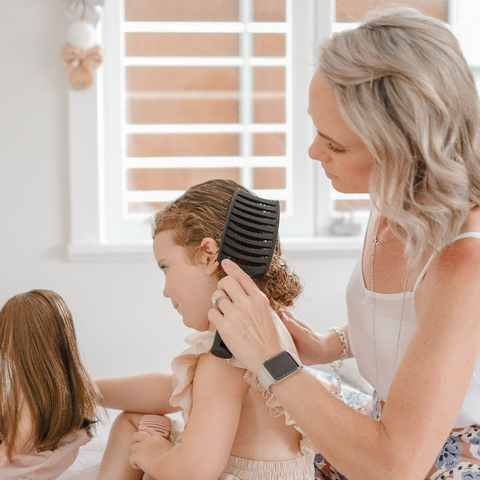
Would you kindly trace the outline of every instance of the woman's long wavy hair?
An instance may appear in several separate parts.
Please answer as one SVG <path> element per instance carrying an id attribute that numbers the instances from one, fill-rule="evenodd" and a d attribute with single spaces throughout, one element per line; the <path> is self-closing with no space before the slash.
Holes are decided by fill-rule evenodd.
<path id="1" fill-rule="evenodd" d="M 0 312 L 0 440 L 6 446 L 7 454 L 11 459 L 15 436 L 18 431 L 20 406 L 23 401 L 30 411 L 32 419 L 31 447 L 39 451 L 54 450 L 65 435 L 84 428 L 91 437 L 93 424 L 97 419 L 97 389 L 84 368 L 79 356 L 71 313 L 64 301 L 58 294 L 47 290 L 34 290 L 14 296 L 6 302 Z"/>
<path id="2" fill-rule="evenodd" d="M 171 230 L 176 244 L 185 248 L 192 263 L 197 265 L 201 251 L 201 243 L 204 238 L 211 237 L 220 245 L 221 236 L 230 202 L 237 187 L 247 190 L 235 182 L 230 180 L 215 179 L 191 187 L 185 193 L 154 216 L 152 228 L 153 236 L 162 231 Z M 300 279 L 289 267 L 283 258 L 280 244 L 278 237 L 269 270 L 265 275 L 254 278 L 256 284 L 266 295 L 269 299 L 271 307 L 278 312 L 281 307 L 287 307 L 293 305 L 294 301 L 301 291 L 302 287 Z M 220 265 L 218 271 L 218 279 L 226 275 Z"/>
<path id="3" fill-rule="evenodd" d="M 416 264 L 425 252 L 438 250 L 457 235 L 471 208 L 480 205 L 480 138 L 479 101 L 474 79 L 455 37 L 442 22 L 408 7 L 397 7 L 372 12 L 365 22 L 355 29 L 336 34 L 321 46 L 318 59 L 320 73 L 332 86 L 342 116 L 348 125 L 362 140 L 374 157 L 374 164 L 370 181 L 370 192 L 373 203 L 388 219 L 393 233 L 406 244 L 406 254 L 409 264 Z"/>

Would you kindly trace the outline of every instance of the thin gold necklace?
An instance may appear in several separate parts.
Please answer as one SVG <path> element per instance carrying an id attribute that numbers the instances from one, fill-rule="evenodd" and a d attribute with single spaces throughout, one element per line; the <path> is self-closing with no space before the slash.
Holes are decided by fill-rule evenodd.
<path id="1" fill-rule="evenodd" d="M 377 222 L 375 234 L 373 238 L 373 244 L 370 267 L 371 281 L 372 317 L 372 325 L 375 369 L 375 381 L 376 381 L 374 397 L 372 403 L 372 408 L 374 411 L 374 417 L 377 421 L 380 420 L 382 412 L 382 407 L 379 395 L 379 385 L 378 366 L 377 353 L 376 332 L 375 309 L 376 302 L 375 302 L 374 279 L 374 260 L 376 247 L 395 238 L 394 235 L 383 240 L 378 240 L 379 229 L 382 215 L 380 214 Z M 408 279 L 410 274 L 410 267 L 407 271 L 403 288 L 403 293 L 399 328 L 396 348 L 393 372 L 392 379 L 395 375 L 402 327 Z"/>

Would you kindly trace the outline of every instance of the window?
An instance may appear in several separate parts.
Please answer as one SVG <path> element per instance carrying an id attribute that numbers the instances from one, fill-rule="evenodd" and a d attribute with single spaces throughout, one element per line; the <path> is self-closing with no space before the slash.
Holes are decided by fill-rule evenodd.
<path id="1" fill-rule="evenodd" d="M 314 70 L 315 47 L 320 39 L 342 29 L 354 27 L 367 11 L 384 3 L 380 0 L 203 0 L 197 3 L 186 0 L 123 0 L 105 3 L 102 32 L 106 66 L 98 72 L 95 83 L 87 91 L 69 91 L 72 221 L 70 253 L 76 254 L 108 249 L 135 253 L 151 240 L 144 221 L 151 213 L 179 195 L 192 184 L 218 177 L 235 179 L 264 197 L 280 199 L 282 207 L 281 231 L 283 238 L 358 234 L 368 208 L 368 196 L 341 195 L 334 191 L 316 163 L 308 159 L 307 150 L 313 135 L 313 128 L 307 115 L 308 85 Z M 448 22 L 459 35 L 474 70 L 480 63 L 477 34 L 472 13 L 478 2 L 436 0 L 402 1 Z"/>
<path id="2" fill-rule="evenodd" d="M 122 205 L 122 217 L 126 220 L 142 220 L 180 195 L 191 185 L 213 178 L 225 178 L 237 181 L 254 190 L 261 196 L 280 199 L 284 214 L 291 211 L 291 126 L 291 77 L 292 71 L 291 48 L 291 2 L 283 0 L 204 1 L 193 3 L 187 0 L 125 0 L 125 14 L 121 27 L 124 49 L 120 76 L 124 78 L 122 136 L 125 145 L 122 155 L 123 185 L 119 199 Z"/>
<path id="3" fill-rule="evenodd" d="M 305 51 L 296 56 L 293 51 L 294 38 L 299 37 L 312 4 L 295 5 L 294 0 L 205 0 L 193 3 L 187 0 L 127 0 L 104 8 L 106 18 L 114 8 L 118 20 L 113 26 L 117 31 L 105 31 L 105 85 L 109 86 L 106 99 L 106 145 L 105 172 L 109 172 L 104 185 L 106 203 L 103 238 L 105 242 L 131 241 L 149 241 L 149 233 L 144 224 L 145 218 L 181 194 L 191 185 L 213 178 L 231 178 L 254 190 L 258 195 L 281 200 L 283 235 L 291 235 L 298 229 L 303 236 L 313 235 L 313 207 L 295 193 L 295 185 L 303 177 L 312 178 L 313 167 L 307 155 L 310 128 L 306 114 L 308 82 L 313 72 L 312 45 L 305 48 L 308 38 L 298 42 Z M 301 98 L 302 111 L 295 112 L 293 98 L 296 90 Z M 292 159 L 300 157 L 302 166 L 294 165 Z M 304 189 L 313 192 L 313 181 Z M 299 131 L 294 139 L 294 129 Z"/>

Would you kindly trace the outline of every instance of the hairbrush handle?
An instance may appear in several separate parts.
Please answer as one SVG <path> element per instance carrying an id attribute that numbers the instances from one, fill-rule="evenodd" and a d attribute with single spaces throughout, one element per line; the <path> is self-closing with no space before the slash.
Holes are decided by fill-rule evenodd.
<path id="1" fill-rule="evenodd" d="M 211 351 L 212 354 L 220 358 L 222 358 L 227 359 L 232 358 L 232 354 L 226 345 L 223 341 L 219 333 L 217 332 L 216 332 L 213 344 Z"/>

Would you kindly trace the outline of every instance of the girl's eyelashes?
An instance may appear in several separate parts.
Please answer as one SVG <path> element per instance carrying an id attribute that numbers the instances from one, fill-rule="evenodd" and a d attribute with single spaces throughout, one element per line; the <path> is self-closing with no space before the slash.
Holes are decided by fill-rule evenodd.
<path id="1" fill-rule="evenodd" d="M 333 153 L 338 154 L 342 154 L 346 152 L 344 150 L 340 150 L 336 148 L 330 142 L 327 144 L 327 148 L 333 152 Z"/>
<path id="2" fill-rule="evenodd" d="M 159 267 L 162 271 L 162 272 L 166 273 L 166 271 L 167 267 L 164 265 L 159 265 Z"/>

